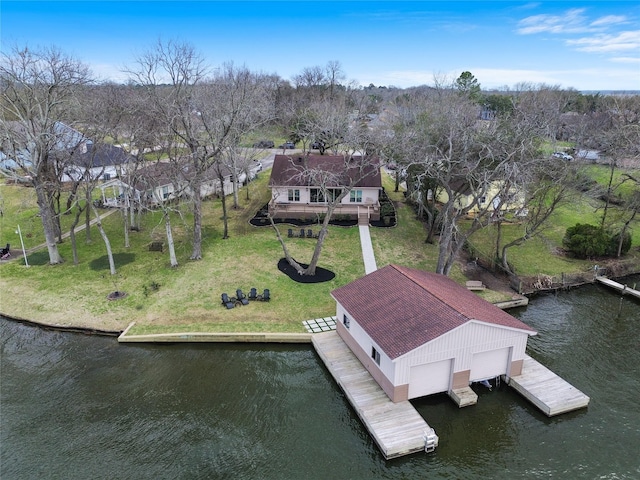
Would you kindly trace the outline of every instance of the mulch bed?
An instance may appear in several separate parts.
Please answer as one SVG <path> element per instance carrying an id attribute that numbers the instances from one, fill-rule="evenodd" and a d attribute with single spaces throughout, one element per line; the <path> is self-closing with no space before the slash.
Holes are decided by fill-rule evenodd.
<path id="1" fill-rule="evenodd" d="M 290 265 L 286 258 L 281 258 L 278 263 L 278 269 L 287 275 L 293 280 L 299 283 L 320 283 L 332 280 L 335 276 L 335 273 L 329 270 L 320 267 L 316 267 L 315 275 L 300 275 L 295 268 Z M 308 264 L 299 263 L 304 268 L 308 267 Z"/>

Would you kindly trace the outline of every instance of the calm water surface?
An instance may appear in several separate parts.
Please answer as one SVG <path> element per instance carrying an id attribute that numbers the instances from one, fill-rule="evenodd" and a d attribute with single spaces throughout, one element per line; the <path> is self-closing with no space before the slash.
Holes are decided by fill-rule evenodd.
<path id="1" fill-rule="evenodd" d="M 592 397 L 588 409 L 549 419 L 504 385 L 493 391 L 478 387 L 479 404 L 459 410 L 447 396 L 432 396 L 413 403 L 440 437 L 440 445 L 434 454 L 417 454 L 386 462 L 311 346 L 183 344 L 156 346 L 118 345 L 115 339 L 47 331 L 0 318 L 0 479 L 25 479 L 444 479 L 527 478 L 640 479 L 640 302 L 624 299 L 603 287 L 589 286 L 578 290 L 535 298 L 527 308 L 510 312 L 540 332 L 529 341 L 528 353 Z"/>

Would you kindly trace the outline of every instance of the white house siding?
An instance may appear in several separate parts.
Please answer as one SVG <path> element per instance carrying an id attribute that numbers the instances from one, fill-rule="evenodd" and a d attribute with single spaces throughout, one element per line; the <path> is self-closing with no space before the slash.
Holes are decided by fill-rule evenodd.
<path id="1" fill-rule="evenodd" d="M 400 385 L 410 382 L 410 371 L 412 366 L 435 362 L 454 358 L 453 372 L 471 371 L 474 354 L 512 347 L 511 356 L 511 361 L 522 360 L 524 357 L 528 336 L 526 332 L 504 327 L 495 326 L 479 322 L 471 321 L 402 356 L 395 360 L 396 370 L 394 385 Z"/>
<path id="2" fill-rule="evenodd" d="M 374 368 L 381 371 L 384 377 L 394 385 L 398 385 L 393 382 L 395 374 L 395 368 L 394 364 L 377 343 L 375 343 L 362 327 L 358 324 L 356 320 L 347 313 L 339 303 L 337 303 L 337 314 L 338 332 L 344 338 L 345 334 L 349 335 L 362 350 L 362 356 L 366 355 L 366 359 L 360 358 L 360 355 L 356 354 L 363 364 L 367 367 L 365 360 L 370 363 L 375 364 L 374 360 L 370 357 L 372 346 L 380 353 L 380 365 L 376 365 Z M 350 324 L 348 330 L 343 324 L 343 316 L 346 313 L 350 320 Z"/>
<path id="3" fill-rule="evenodd" d="M 310 192 L 311 188 L 318 188 L 316 187 L 298 186 L 300 187 L 272 187 L 272 197 L 275 203 L 282 204 L 292 203 L 303 204 L 310 203 L 311 194 Z M 341 201 L 341 205 L 350 205 L 352 206 L 361 205 L 365 206 L 370 205 L 377 205 L 379 198 L 379 188 L 354 188 L 354 190 L 362 190 L 362 202 L 357 203 L 350 201 L 350 196 L 348 193 Z M 288 194 L 289 190 L 299 190 L 300 194 L 300 201 L 290 202 L 288 198 Z M 315 203 L 312 205 L 322 205 L 319 203 Z"/>

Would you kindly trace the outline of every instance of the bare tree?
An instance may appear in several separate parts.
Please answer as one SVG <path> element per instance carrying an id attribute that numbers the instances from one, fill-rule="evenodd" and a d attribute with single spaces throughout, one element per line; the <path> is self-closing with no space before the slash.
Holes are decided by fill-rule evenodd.
<path id="1" fill-rule="evenodd" d="M 440 227 L 438 242 L 439 252 L 436 272 L 448 275 L 455 261 L 466 242 L 475 232 L 491 223 L 506 206 L 513 203 L 518 193 L 526 190 L 527 164 L 535 160 L 535 137 L 538 131 L 512 118 L 507 118 L 488 121 L 479 120 L 479 106 L 467 96 L 456 94 L 456 89 L 446 86 L 438 86 L 425 100 L 423 113 L 416 120 L 417 137 L 422 139 L 420 147 L 423 156 L 413 167 L 415 176 L 440 189 L 439 207 L 434 216 L 434 224 Z"/>
<path id="2" fill-rule="evenodd" d="M 261 97 L 256 88 L 256 77 L 244 68 L 236 68 L 231 64 L 227 64 L 212 77 L 208 76 L 209 68 L 191 45 L 174 42 L 163 44 L 159 42 L 153 50 L 138 59 L 138 69 L 133 73 L 136 82 L 145 88 L 149 96 L 150 106 L 168 127 L 165 139 L 171 161 L 182 162 L 186 156 L 189 164 L 189 194 L 191 198 L 194 221 L 191 259 L 196 260 L 202 258 L 202 187 L 211 167 L 219 161 L 223 151 L 244 128 L 249 128 L 258 110 L 255 106 Z"/>
<path id="3" fill-rule="evenodd" d="M 574 196 L 577 178 L 575 169 L 566 165 L 541 160 L 539 163 L 530 165 L 530 179 L 527 183 L 526 202 L 525 206 L 521 211 L 515 212 L 514 220 L 518 222 L 521 234 L 505 244 L 501 246 L 501 230 L 502 222 L 497 222 L 498 235 L 496 241 L 496 248 L 504 271 L 511 274 L 515 273 L 508 261 L 508 251 L 513 247 L 518 246 L 542 234 L 545 230 L 549 219 L 559 206 L 567 204 Z"/>
<path id="4" fill-rule="evenodd" d="M 10 53 L 2 55 L 0 66 L 0 77 L 2 92 L 1 110 L 2 116 L 0 127 L 3 149 L 16 163 L 20 173 L 34 185 L 51 265 L 64 261 L 58 250 L 56 237 L 60 232 L 58 219 L 54 209 L 54 201 L 59 192 L 58 172 L 51 157 L 52 152 L 68 148 L 67 141 L 57 126 L 63 121 L 70 122 L 75 105 L 77 89 L 90 81 L 89 70 L 82 63 L 54 48 L 37 50 L 14 48 Z"/>

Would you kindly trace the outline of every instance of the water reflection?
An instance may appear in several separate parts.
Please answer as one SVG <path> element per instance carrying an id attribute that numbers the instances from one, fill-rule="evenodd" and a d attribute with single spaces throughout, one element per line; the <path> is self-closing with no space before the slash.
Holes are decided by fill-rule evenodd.
<path id="1" fill-rule="evenodd" d="M 445 394 L 417 400 L 414 404 L 438 433 L 442 442 L 434 454 L 419 454 L 386 462 L 310 346 L 252 345 L 118 345 L 114 339 L 48 331 L 0 319 L 1 384 L 0 477 L 4 479 L 59 478 L 71 479 L 156 478 L 206 479 L 217 478 L 275 479 L 376 478 L 639 478 L 640 463 L 631 452 L 640 451 L 640 408 L 637 400 L 640 389 L 638 334 L 640 303 L 625 300 L 618 316 L 619 296 L 596 286 L 534 299 L 529 307 L 513 313 L 540 332 L 530 340 L 529 353 L 592 397 L 589 409 L 549 419 L 506 386 L 490 391 L 478 388 L 479 404 L 459 410 Z"/>

